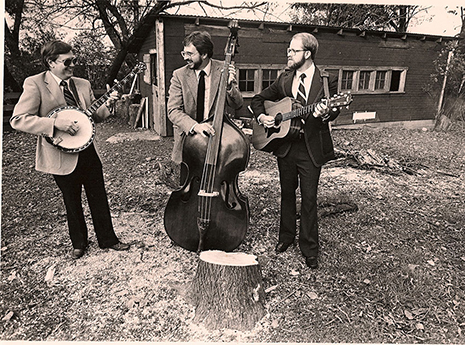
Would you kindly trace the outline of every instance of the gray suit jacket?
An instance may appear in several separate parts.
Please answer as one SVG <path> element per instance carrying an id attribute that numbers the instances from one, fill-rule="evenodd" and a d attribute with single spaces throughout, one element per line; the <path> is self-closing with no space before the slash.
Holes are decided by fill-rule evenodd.
<path id="1" fill-rule="evenodd" d="M 23 91 L 18 102 L 15 107 L 10 122 L 12 128 L 24 132 L 36 135 L 38 136 L 36 155 L 36 170 L 57 175 L 66 175 L 71 173 L 75 169 L 78 159 L 79 153 L 68 153 L 61 151 L 46 141 L 45 137 L 52 137 L 54 132 L 54 119 L 47 116 L 52 110 L 66 105 L 63 93 L 61 89 L 49 71 L 47 71 L 27 78 L 24 82 Z M 84 79 L 73 77 L 72 78 L 76 87 L 77 95 L 82 108 L 87 109 L 95 100 L 90 82 Z M 109 111 L 105 106 L 101 106 L 92 117 L 97 123 L 109 116 Z"/>
<path id="2" fill-rule="evenodd" d="M 198 80 L 194 70 L 184 66 L 174 71 L 170 84 L 169 93 L 169 98 L 167 106 L 168 113 L 168 117 L 173 124 L 174 132 L 174 145 L 172 153 L 172 160 L 179 164 L 182 160 L 182 135 L 187 134 L 196 123 L 197 91 Z M 211 73 L 210 102 L 208 109 L 209 117 L 213 115 L 216 106 L 219 84 L 224 62 L 212 59 Z M 235 82 L 231 89 L 227 91 L 226 101 L 228 106 L 237 109 L 241 107 L 243 103 L 242 96 Z"/>

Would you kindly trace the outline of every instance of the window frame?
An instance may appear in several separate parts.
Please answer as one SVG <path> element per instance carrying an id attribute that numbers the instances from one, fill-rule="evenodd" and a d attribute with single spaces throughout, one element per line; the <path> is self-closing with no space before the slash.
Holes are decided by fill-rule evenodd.
<path id="1" fill-rule="evenodd" d="M 252 97 L 256 94 L 260 93 L 262 91 L 263 75 L 263 70 L 277 70 L 277 76 L 284 72 L 285 68 L 282 64 L 250 64 L 234 63 L 237 70 L 237 77 L 239 75 L 239 71 L 244 69 L 248 70 L 252 69 L 256 71 L 254 71 L 254 92 L 248 91 L 241 91 L 243 97 L 245 98 Z M 239 83 L 239 76 L 238 78 L 237 82 Z"/>
<path id="2" fill-rule="evenodd" d="M 338 71 L 338 92 L 345 92 L 349 91 L 353 94 L 400 94 L 405 93 L 405 86 L 408 69 L 408 67 L 390 66 L 339 66 L 325 65 L 323 66 L 318 66 L 321 70 Z M 351 89 L 342 89 L 342 79 L 343 71 L 354 71 L 353 80 Z M 360 89 L 360 72 L 370 72 L 369 89 Z M 383 89 L 375 89 L 376 72 L 382 72 L 382 71 L 386 72 L 385 79 L 385 83 Z M 394 72 L 400 72 L 399 85 L 398 90 L 394 91 L 390 91 L 392 73 Z"/>

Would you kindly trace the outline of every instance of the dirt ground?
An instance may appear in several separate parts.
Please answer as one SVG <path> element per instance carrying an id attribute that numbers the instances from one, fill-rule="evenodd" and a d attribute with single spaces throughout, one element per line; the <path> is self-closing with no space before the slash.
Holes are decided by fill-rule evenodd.
<path id="1" fill-rule="evenodd" d="M 113 119 L 97 126 L 97 137 L 115 229 L 121 240 L 133 244 L 127 253 L 99 249 L 93 232 L 91 217 L 87 216 L 91 244 L 85 256 L 73 261 L 62 199 L 52 177 L 34 171 L 35 137 L 17 132 L 4 132 L 2 154 L 2 208 L 0 320 L 1 340 L 63 341 L 256 342 L 465 343 L 465 205 L 464 170 L 465 166 L 464 129 L 458 129 L 445 133 L 426 130 L 385 129 L 333 130 L 334 140 L 340 156 L 323 168 L 320 182 L 319 201 L 321 255 L 319 270 L 308 270 L 297 246 L 280 255 L 274 253 L 279 222 L 279 205 L 280 195 L 276 161 L 272 155 L 252 149 L 249 166 L 239 177 L 240 191 L 249 198 L 250 224 L 245 240 L 235 251 L 256 255 L 260 265 L 265 292 L 265 315 L 251 330 L 207 329 L 200 323 L 193 322 L 195 310 L 185 297 L 197 268 L 199 256 L 172 243 L 164 230 L 163 219 L 165 205 L 178 180 L 178 170 L 170 161 L 172 138 L 159 137 L 154 132 L 132 129 L 120 121 Z M 361 166 L 354 158 L 359 151 L 372 149 L 385 160 L 386 166 Z M 341 204 L 356 207 L 340 208 Z"/>

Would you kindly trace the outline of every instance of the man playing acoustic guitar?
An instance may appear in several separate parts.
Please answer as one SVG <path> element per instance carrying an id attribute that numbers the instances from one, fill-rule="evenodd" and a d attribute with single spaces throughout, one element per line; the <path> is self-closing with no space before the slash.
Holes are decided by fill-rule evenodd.
<path id="1" fill-rule="evenodd" d="M 302 200 L 299 239 L 299 247 L 306 260 L 306 265 L 313 269 L 318 268 L 318 256 L 319 248 L 317 210 L 317 190 L 322 165 L 334 157 L 333 145 L 328 122 L 336 118 L 340 111 L 336 108 L 329 108 L 326 103 L 320 102 L 310 111 L 293 120 L 294 133 L 293 138 L 284 138 L 273 152 L 277 157 L 280 178 L 281 194 L 281 210 L 278 243 L 276 247 L 276 253 L 283 253 L 293 243 L 296 236 L 296 190 L 300 181 L 300 187 Z M 318 49 L 318 42 L 314 36 L 308 33 L 299 33 L 294 35 L 287 50 L 287 69 L 267 88 L 252 98 L 251 107 L 258 123 L 266 128 L 273 128 L 275 124 L 275 117 L 266 114 L 265 101 L 278 101 L 290 96 L 303 106 L 314 103 L 337 93 L 337 79 L 324 77 L 314 63 L 315 56 Z"/>
<path id="2" fill-rule="evenodd" d="M 83 255 L 88 245 L 88 234 L 81 201 L 82 186 L 84 186 L 99 246 L 116 250 L 128 250 L 130 246 L 119 241 L 114 231 L 104 184 L 102 165 L 93 142 L 80 152 L 64 152 L 51 143 L 52 139 L 58 130 L 77 137 L 80 127 L 80 122 L 67 119 L 48 117 L 49 113 L 58 108 L 67 106 L 85 109 L 89 108 L 95 99 L 89 81 L 72 76 L 76 60 L 70 45 L 61 41 L 52 41 L 44 45 L 41 51 L 43 63 L 48 70 L 25 79 L 24 90 L 14 110 L 10 123 L 14 129 L 38 136 L 36 155 L 36 170 L 52 174 L 63 195 L 67 216 L 69 232 L 73 248 L 71 255 L 75 260 Z M 101 106 L 91 115 L 96 122 L 102 121 L 109 116 L 108 106 L 118 98 L 117 92 L 113 92 L 108 98 L 105 104 Z"/>

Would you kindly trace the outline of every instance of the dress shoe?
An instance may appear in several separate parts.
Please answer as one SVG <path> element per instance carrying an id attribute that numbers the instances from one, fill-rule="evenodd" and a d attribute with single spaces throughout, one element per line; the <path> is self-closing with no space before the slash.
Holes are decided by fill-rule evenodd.
<path id="1" fill-rule="evenodd" d="M 109 247 L 111 249 L 118 251 L 124 251 L 129 249 L 130 247 L 130 245 L 125 243 L 119 242 Z"/>
<path id="2" fill-rule="evenodd" d="M 276 253 L 281 253 L 285 252 L 292 243 L 286 243 L 280 242 L 276 245 L 275 249 Z"/>
<path id="3" fill-rule="evenodd" d="M 78 249 L 74 248 L 71 254 L 71 255 L 73 259 L 77 259 L 83 256 L 85 252 L 85 249 Z"/>
<path id="4" fill-rule="evenodd" d="M 312 256 L 310 257 L 306 257 L 306 264 L 309 268 L 313 269 L 317 269 L 318 267 L 318 261 L 316 256 Z"/>

